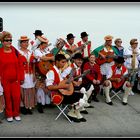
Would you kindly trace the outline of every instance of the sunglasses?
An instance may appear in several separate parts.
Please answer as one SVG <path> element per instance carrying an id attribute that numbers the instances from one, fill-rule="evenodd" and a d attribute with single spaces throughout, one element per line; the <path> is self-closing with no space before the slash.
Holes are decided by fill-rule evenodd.
<path id="1" fill-rule="evenodd" d="M 3 40 L 6 42 L 12 42 L 12 39 L 5 39 L 7 40 Z"/>
<path id="2" fill-rule="evenodd" d="M 117 41 L 118 43 L 122 43 L 122 41 Z"/>
<path id="3" fill-rule="evenodd" d="M 139 44 L 136 42 L 132 43 L 135 44 Z"/>

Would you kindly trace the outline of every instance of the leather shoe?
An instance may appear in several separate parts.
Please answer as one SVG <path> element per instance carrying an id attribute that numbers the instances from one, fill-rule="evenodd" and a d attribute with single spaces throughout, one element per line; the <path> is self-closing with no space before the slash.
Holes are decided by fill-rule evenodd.
<path id="1" fill-rule="evenodd" d="M 72 117 L 68 115 L 67 115 L 70 120 L 74 122 L 80 123 L 81 121 L 78 119 L 74 117 Z"/>
<path id="2" fill-rule="evenodd" d="M 78 119 L 82 122 L 84 122 L 88 121 L 84 118 Z"/>
<path id="3" fill-rule="evenodd" d="M 113 105 L 113 102 L 112 101 L 110 102 L 106 103 L 109 105 Z"/>
<path id="4" fill-rule="evenodd" d="M 94 106 L 90 105 L 86 107 L 84 108 L 94 108 Z"/>
<path id="5" fill-rule="evenodd" d="M 127 103 L 126 102 L 122 102 L 123 105 L 127 105 Z"/>
<path id="6" fill-rule="evenodd" d="M 96 98 L 98 97 L 93 97 L 93 99 L 95 102 L 99 102 L 100 101 Z"/>
<path id="7" fill-rule="evenodd" d="M 81 111 L 80 112 L 80 113 L 87 114 L 88 114 L 88 111 L 84 110 L 83 110 Z"/>

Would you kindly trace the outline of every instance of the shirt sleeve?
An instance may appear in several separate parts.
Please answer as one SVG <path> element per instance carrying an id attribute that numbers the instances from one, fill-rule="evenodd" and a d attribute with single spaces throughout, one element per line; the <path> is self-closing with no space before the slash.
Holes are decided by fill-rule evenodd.
<path id="1" fill-rule="evenodd" d="M 41 40 L 38 39 L 34 40 L 31 48 L 33 50 L 35 50 L 41 42 L 39 41 Z"/>
<path id="2" fill-rule="evenodd" d="M 110 66 L 107 74 L 106 77 L 108 79 L 112 77 L 113 73 L 111 68 Z"/>
<path id="3" fill-rule="evenodd" d="M 127 68 L 124 74 L 125 75 L 129 74 L 128 73 L 128 69 Z"/>
<path id="4" fill-rule="evenodd" d="M 46 81 L 45 79 L 46 86 L 48 86 L 53 85 L 54 81 L 54 72 L 52 70 L 50 71 L 46 74 Z"/>
<path id="5" fill-rule="evenodd" d="M 35 50 L 34 53 L 34 55 L 38 62 L 39 62 L 41 57 L 42 57 L 39 51 L 37 50 Z"/>
<path id="6" fill-rule="evenodd" d="M 65 69 L 64 70 L 61 74 L 62 78 L 64 78 L 69 75 L 72 69 L 69 65 L 69 67 Z"/>

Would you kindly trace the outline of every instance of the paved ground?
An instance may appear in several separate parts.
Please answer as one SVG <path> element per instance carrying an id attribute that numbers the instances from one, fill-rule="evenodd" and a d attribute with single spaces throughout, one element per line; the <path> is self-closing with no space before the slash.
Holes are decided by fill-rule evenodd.
<path id="1" fill-rule="evenodd" d="M 87 119 L 87 122 L 75 123 L 70 124 L 63 115 L 56 121 L 54 120 L 58 113 L 58 109 L 56 107 L 54 108 L 46 108 L 44 114 L 39 114 L 35 108 L 34 113 L 33 115 L 21 115 L 22 119 L 21 123 L 15 121 L 11 123 L 9 123 L 4 119 L 1 121 L 3 122 L 0 126 L 0 137 L 140 137 L 140 94 L 138 93 L 133 96 L 129 96 L 129 103 L 127 106 L 123 106 L 120 101 L 116 98 L 113 99 L 113 101 L 114 105 L 112 106 L 107 105 L 104 101 L 104 97 L 101 95 L 98 96 L 100 100 L 99 104 L 93 101 L 91 103 L 95 108 L 87 109 L 89 113 L 89 114 L 83 116 Z"/>

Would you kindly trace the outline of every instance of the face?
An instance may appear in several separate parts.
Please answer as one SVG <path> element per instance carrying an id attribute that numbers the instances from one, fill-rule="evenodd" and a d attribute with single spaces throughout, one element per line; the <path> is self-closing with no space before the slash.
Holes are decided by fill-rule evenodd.
<path id="1" fill-rule="evenodd" d="M 136 49 L 138 46 L 138 42 L 136 41 L 131 45 L 132 49 Z"/>
<path id="2" fill-rule="evenodd" d="M 59 69 L 60 67 L 60 69 L 64 67 L 67 61 L 65 60 L 67 59 L 62 59 L 64 60 L 56 61 L 56 65 L 57 65 Z"/>
<path id="3" fill-rule="evenodd" d="M 53 64 L 49 61 L 44 62 L 46 63 L 46 68 L 47 70 L 51 69 L 52 65 Z"/>
<path id="4" fill-rule="evenodd" d="M 21 48 L 27 49 L 29 45 L 29 41 L 27 39 L 26 41 L 22 41 L 20 44 Z"/>
<path id="5" fill-rule="evenodd" d="M 121 46 L 122 42 L 122 40 L 118 40 L 116 43 L 116 46 Z"/>
<path id="6" fill-rule="evenodd" d="M 89 41 L 88 40 L 88 36 L 85 37 L 81 39 L 84 41 L 85 42 Z"/>
<path id="7" fill-rule="evenodd" d="M 70 45 L 72 45 L 74 42 L 74 38 L 70 38 L 72 39 L 67 40 Z"/>
<path id="8" fill-rule="evenodd" d="M 75 58 L 74 62 L 78 67 L 82 67 L 81 66 L 83 62 L 84 61 L 80 58 L 76 59 Z"/>
<path id="9" fill-rule="evenodd" d="M 48 45 L 48 43 L 44 43 L 40 45 L 42 49 L 46 49 Z"/>
<path id="10" fill-rule="evenodd" d="M 95 63 L 95 59 L 96 59 L 95 55 L 91 55 L 89 58 L 90 63 L 93 63 L 91 64 Z"/>
<path id="11" fill-rule="evenodd" d="M 119 68 L 120 69 L 123 64 L 116 63 L 117 68 Z"/>
<path id="12" fill-rule="evenodd" d="M 7 37 L 9 38 L 4 38 L 3 42 L 2 43 L 4 47 L 9 48 L 12 44 L 12 37 Z"/>
<path id="13" fill-rule="evenodd" d="M 105 45 L 108 46 L 112 46 L 112 40 L 106 40 Z"/>

